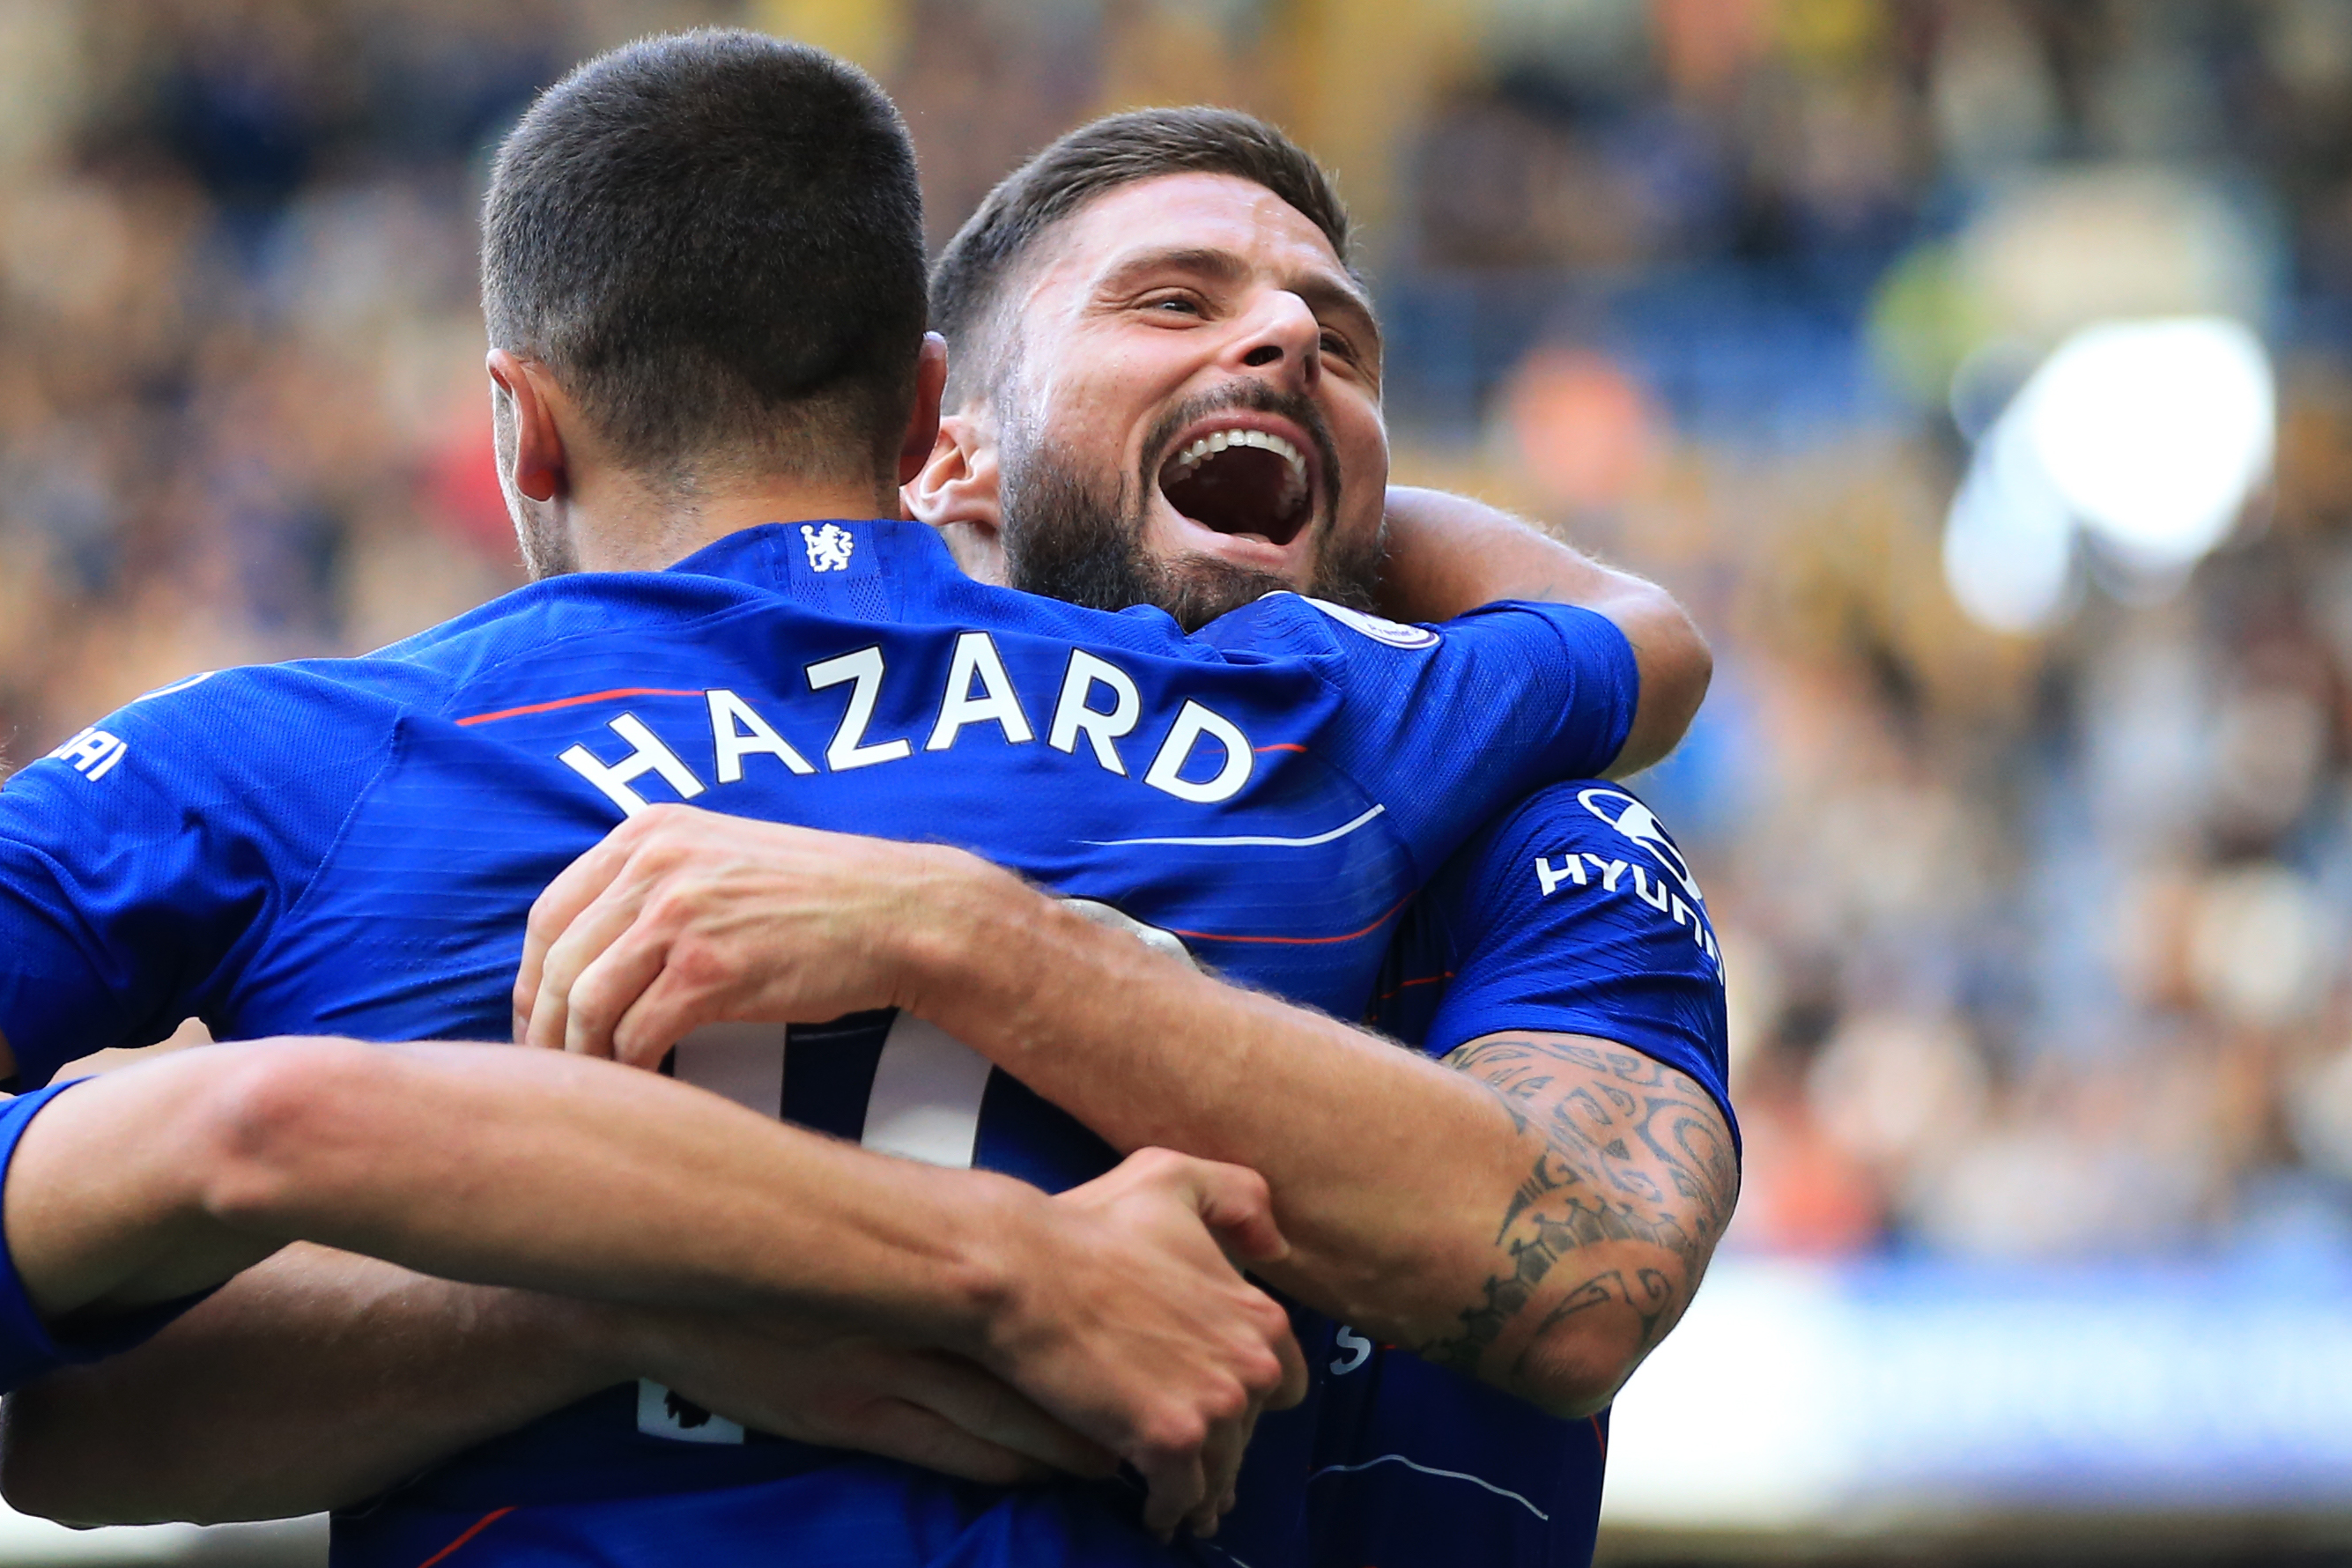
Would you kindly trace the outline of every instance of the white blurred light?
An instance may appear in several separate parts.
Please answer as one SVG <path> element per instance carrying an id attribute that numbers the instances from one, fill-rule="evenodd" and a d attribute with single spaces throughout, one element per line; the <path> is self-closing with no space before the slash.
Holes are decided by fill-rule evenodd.
<path id="1" fill-rule="evenodd" d="M 2259 339 L 2242 323 L 2221 316 L 2099 323 L 2074 332 L 2042 364 L 1988 432 L 1951 508 L 1944 541 L 1945 574 L 1955 597 L 1969 616 L 1996 630 L 2030 633 L 2051 626 L 2070 607 L 2076 525 L 2097 537 L 2111 558 L 2149 587 L 2167 588 L 2224 538 L 2272 463 L 2275 437 L 2275 395 L 2271 365 Z"/>
<path id="2" fill-rule="evenodd" d="M 1952 505 L 1943 543 L 1946 580 L 1962 609 L 1979 623 L 1995 630 L 2021 633 L 2041 630 L 2056 621 L 2069 605 L 2074 581 L 2074 523 L 2064 500 L 2017 425 L 2005 416 L 1986 438 Z"/>
<path id="3" fill-rule="evenodd" d="M 2137 566 L 2158 573 L 2183 570 L 2221 542 L 2271 464 L 2274 440 L 2274 394 L 2270 362 L 2258 338 L 2242 324 L 2222 317 L 2096 324 L 2070 336 L 2031 379 L 2013 410 L 2053 483 L 2077 517 Z"/>

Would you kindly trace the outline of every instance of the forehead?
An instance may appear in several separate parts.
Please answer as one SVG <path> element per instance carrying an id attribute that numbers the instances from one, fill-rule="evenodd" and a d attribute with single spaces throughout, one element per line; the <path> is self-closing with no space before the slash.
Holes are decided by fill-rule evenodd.
<path id="1" fill-rule="evenodd" d="M 1344 278 L 1347 270 L 1315 222 L 1262 184 L 1234 176 L 1199 172 L 1157 176 L 1118 187 L 1090 200 L 1066 221 L 1040 279 L 1083 284 L 1116 268 L 1127 258 L 1178 247 L 1228 252 L 1276 275 L 1318 273 Z"/>

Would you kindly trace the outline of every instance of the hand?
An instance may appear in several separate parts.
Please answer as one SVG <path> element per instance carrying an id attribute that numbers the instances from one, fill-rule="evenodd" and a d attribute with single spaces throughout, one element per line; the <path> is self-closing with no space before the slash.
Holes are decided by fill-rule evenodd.
<path id="1" fill-rule="evenodd" d="M 1273 1222 L 1268 1189 L 1254 1172 L 1159 1150 L 1143 1150 L 1104 1176 L 1051 1200 L 1059 1219 L 1030 1258 L 1013 1259 L 1012 1287 L 982 1359 L 1046 1408 L 1133 1465 L 1150 1485 L 1145 1523 L 1165 1538 L 1180 1522 L 1206 1536 L 1234 1502 L 1235 1476 L 1260 1412 L 1297 1405 L 1306 1390 L 1306 1368 L 1282 1308 L 1243 1279 L 1219 1245 L 1248 1262 L 1276 1262 L 1289 1251 Z"/>
<path id="2" fill-rule="evenodd" d="M 905 952 L 915 935 L 950 906 L 949 887 L 984 879 L 986 898 L 1033 896 L 1013 877 L 959 851 L 767 823 L 667 805 L 632 817 L 557 877 L 534 904 L 515 992 L 516 1038 L 528 1044 L 606 1057 L 649 1068 L 693 1028 L 714 1022 L 817 1022 L 908 1000 Z"/>
<path id="3" fill-rule="evenodd" d="M 1062 1425 L 994 1375 L 948 1352 L 907 1347 L 867 1338 L 837 1337 L 733 1314 L 646 1311 L 635 1316 L 633 1366 L 689 1401 L 749 1428 L 818 1445 L 856 1449 L 989 1485 L 1012 1485 L 1045 1479 L 1058 1472 L 1101 1479 L 1116 1472 L 1118 1460 L 1108 1451 Z"/>

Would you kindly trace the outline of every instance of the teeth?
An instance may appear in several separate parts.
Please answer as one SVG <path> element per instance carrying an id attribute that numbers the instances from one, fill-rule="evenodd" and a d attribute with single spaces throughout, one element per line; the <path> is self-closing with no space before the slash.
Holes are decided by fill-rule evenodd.
<path id="1" fill-rule="evenodd" d="M 1177 456 L 1178 467 L 1190 468 L 1209 455 L 1237 446 L 1266 449 L 1283 458 L 1290 471 L 1286 503 L 1294 502 L 1307 484 L 1307 466 L 1302 453 L 1293 444 L 1278 435 L 1254 429 L 1237 429 L 1216 432 L 1193 441 Z"/>

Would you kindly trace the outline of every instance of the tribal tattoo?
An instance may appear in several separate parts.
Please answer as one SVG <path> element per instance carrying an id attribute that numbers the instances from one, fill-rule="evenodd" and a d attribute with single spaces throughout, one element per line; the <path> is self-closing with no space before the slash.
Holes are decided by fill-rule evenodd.
<path id="1" fill-rule="evenodd" d="M 1552 1336 L 1575 1318 L 1598 1327 L 1611 1311 L 1630 1315 L 1612 1327 L 1628 1343 L 1627 1373 L 1678 1321 L 1730 1215 L 1738 1187 L 1738 1164 L 1722 1111 L 1695 1079 L 1645 1056 L 1602 1041 L 1560 1035 L 1504 1034 L 1464 1045 L 1446 1061 L 1492 1089 L 1531 1150 L 1531 1167 L 1502 1213 L 1495 1237 L 1500 1265 L 1481 1288 L 1482 1300 L 1460 1311 L 1461 1331 L 1415 1347 L 1423 1357 L 1468 1373 L 1497 1371 L 1515 1385 Z M 1540 1304 L 1543 1312 L 1506 1366 L 1486 1368 L 1487 1357 L 1519 1321 Z M 1581 1277 L 1562 1287 L 1554 1272 L 1572 1273 L 1579 1253 L 1612 1243 Z"/>

